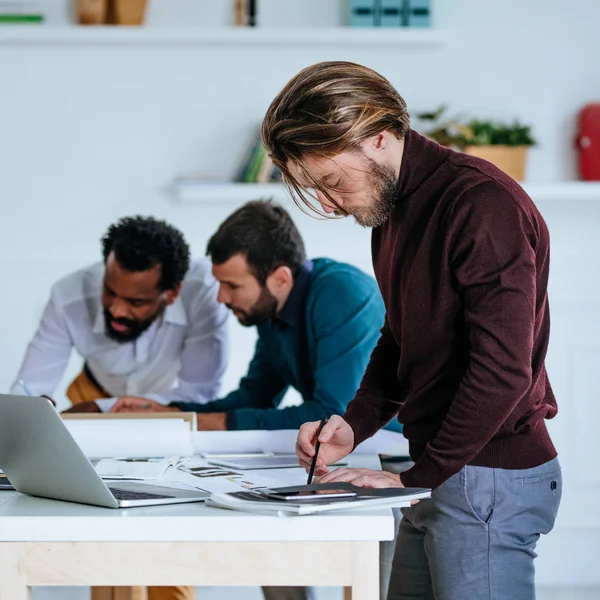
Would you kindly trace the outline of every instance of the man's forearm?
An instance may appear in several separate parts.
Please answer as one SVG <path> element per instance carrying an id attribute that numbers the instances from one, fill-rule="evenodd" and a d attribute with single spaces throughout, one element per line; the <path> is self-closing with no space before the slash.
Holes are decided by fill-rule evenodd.
<path id="1" fill-rule="evenodd" d="M 86 402 L 75 405 L 65 410 L 61 413 L 100 413 L 102 412 L 98 406 L 94 401 Z"/>

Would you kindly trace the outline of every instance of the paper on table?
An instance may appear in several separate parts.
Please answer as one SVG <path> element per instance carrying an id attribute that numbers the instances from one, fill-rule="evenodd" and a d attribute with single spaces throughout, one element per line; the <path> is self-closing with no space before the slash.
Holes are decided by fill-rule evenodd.
<path id="1" fill-rule="evenodd" d="M 103 459 L 99 460 L 95 466 L 95 470 L 101 477 L 106 478 L 155 480 L 161 477 L 169 467 L 177 464 L 180 458 L 174 457 L 175 458 L 155 459 Z"/>
<path id="2" fill-rule="evenodd" d="M 408 441 L 401 433 L 385 430 L 379 430 L 374 436 L 361 443 L 354 451 L 354 453 L 369 454 L 377 454 L 395 456 L 404 456 L 408 457 Z"/>
<path id="3" fill-rule="evenodd" d="M 272 431 L 256 430 L 249 431 L 216 431 L 198 432 L 191 435 L 195 453 L 203 455 L 211 454 L 270 453 L 294 453 L 298 430 L 276 430 Z M 408 443 L 402 434 L 385 430 L 380 430 L 371 438 L 362 443 L 355 449 L 354 453 L 373 454 L 383 454 L 395 456 L 408 456 Z"/>
<path id="4" fill-rule="evenodd" d="M 274 487 L 281 486 L 281 482 L 278 478 L 260 475 L 256 473 L 249 474 L 218 467 L 201 466 L 199 465 L 188 471 L 178 468 L 169 468 L 161 478 L 159 483 L 182 484 L 213 493 L 234 492 L 260 487 Z"/>
<path id="5" fill-rule="evenodd" d="M 183 419 L 132 419 L 113 420 L 64 420 L 65 424 L 85 454 L 90 458 L 121 457 L 133 458 L 150 457 L 190 456 L 193 452 L 190 427 Z"/>

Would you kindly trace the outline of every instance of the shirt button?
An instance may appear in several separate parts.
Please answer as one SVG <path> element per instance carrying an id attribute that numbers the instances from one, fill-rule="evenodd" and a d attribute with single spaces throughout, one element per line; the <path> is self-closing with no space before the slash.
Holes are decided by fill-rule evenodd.
<path id="1" fill-rule="evenodd" d="M 550 486 L 551 490 L 555 490 L 557 487 L 557 482 L 554 480 L 552 480 Z"/>

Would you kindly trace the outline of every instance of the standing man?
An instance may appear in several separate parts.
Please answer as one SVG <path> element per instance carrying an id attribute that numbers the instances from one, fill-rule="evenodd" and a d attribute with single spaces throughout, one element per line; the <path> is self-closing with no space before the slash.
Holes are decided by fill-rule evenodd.
<path id="1" fill-rule="evenodd" d="M 358 485 L 377 487 L 423 486 L 433 488 L 432 498 L 403 510 L 388 599 L 435 598 L 441 600 L 534 598 L 534 550 L 539 536 L 552 530 L 561 497 L 561 471 L 544 420 L 556 416 L 557 409 L 544 364 L 549 335 L 547 288 L 549 265 L 549 238 L 546 225 L 530 198 L 517 183 L 488 162 L 438 146 L 410 129 L 405 101 L 385 78 L 370 69 L 352 63 L 332 62 L 309 66 L 290 81 L 272 103 L 263 122 L 263 141 L 298 203 L 309 203 L 311 188 L 325 213 L 354 217 L 358 224 L 373 228 L 372 249 L 375 272 L 386 307 L 385 325 L 357 394 L 342 417 L 334 416 L 322 431 L 318 470 L 323 482 L 350 481 Z M 326 465 L 339 459 L 393 418 L 403 423 L 414 466 L 401 474 L 344 469 L 327 474 Z M 296 446 L 301 463 L 307 468 L 313 455 L 317 422 L 302 426 Z"/>

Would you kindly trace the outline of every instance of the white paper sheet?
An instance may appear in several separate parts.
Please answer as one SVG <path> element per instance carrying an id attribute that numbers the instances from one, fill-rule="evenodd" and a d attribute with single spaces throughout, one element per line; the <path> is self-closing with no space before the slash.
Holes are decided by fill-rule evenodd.
<path id="1" fill-rule="evenodd" d="M 298 430 L 276 430 L 272 431 L 256 430 L 249 431 L 230 431 L 224 432 L 218 431 L 196 432 L 191 435 L 195 453 L 205 456 L 209 454 L 232 454 L 265 452 L 270 453 L 294 453 Z M 385 430 L 380 430 L 375 435 L 358 446 L 354 452 L 365 454 L 382 454 L 396 456 L 408 456 L 408 443 L 402 434 Z"/>
<path id="2" fill-rule="evenodd" d="M 182 484 L 213 493 L 241 491 L 258 487 L 275 487 L 283 485 L 280 479 L 257 473 L 259 472 L 245 473 L 230 469 L 211 466 L 201 461 L 195 461 L 195 464 L 188 465 L 188 470 L 169 468 L 159 480 L 160 486 L 164 483 L 174 485 Z"/>
<path id="3" fill-rule="evenodd" d="M 95 466 L 95 470 L 102 478 L 109 479 L 125 479 L 148 480 L 156 480 L 160 478 L 170 466 L 175 466 L 179 461 L 178 456 L 173 458 L 157 459 L 100 459 Z"/>
<path id="4" fill-rule="evenodd" d="M 193 454 L 193 448 L 189 423 L 181 419 L 121 419 L 115 420 L 65 420 L 65 424 L 85 454 L 91 458 L 127 458 L 189 456 Z"/>

